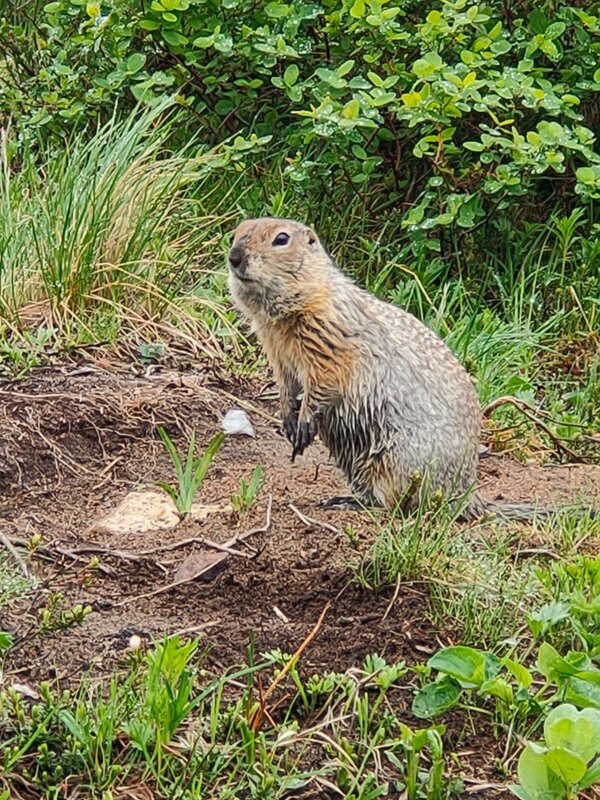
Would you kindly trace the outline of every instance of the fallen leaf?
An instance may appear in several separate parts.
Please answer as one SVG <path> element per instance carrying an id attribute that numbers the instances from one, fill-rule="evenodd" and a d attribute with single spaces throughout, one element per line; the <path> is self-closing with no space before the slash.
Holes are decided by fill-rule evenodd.
<path id="1" fill-rule="evenodd" d="M 191 553 L 182 563 L 177 570 L 174 577 L 174 582 L 188 582 L 205 575 L 205 580 L 212 579 L 217 572 L 224 568 L 228 557 L 227 553 L 221 552 L 202 552 L 198 553 Z"/>

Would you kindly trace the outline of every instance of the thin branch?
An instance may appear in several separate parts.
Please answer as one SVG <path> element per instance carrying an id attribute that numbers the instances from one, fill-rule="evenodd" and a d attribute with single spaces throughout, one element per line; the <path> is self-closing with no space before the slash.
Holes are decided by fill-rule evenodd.
<path id="1" fill-rule="evenodd" d="M 304 525 L 308 527 L 313 526 L 321 527 L 336 534 L 340 533 L 339 529 L 333 525 L 329 523 L 314 519 L 302 513 L 296 506 L 289 502 L 288 506 L 296 515 Z"/>
<path id="2" fill-rule="evenodd" d="M 323 609 L 316 624 L 281 671 L 275 678 L 265 693 L 261 695 L 261 701 L 259 706 L 249 721 L 250 727 L 254 732 L 258 732 L 266 715 L 270 716 L 266 707 L 266 702 L 287 674 L 295 665 L 304 651 L 316 636 L 331 605 L 330 600 Z"/>
<path id="3" fill-rule="evenodd" d="M 512 396 L 502 396 L 489 403 L 483 410 L 483 415 L 488 416 L 499 407 L 503 405 L 512 405 L 539 428 L 546 433 L 557 449 L 561 451 L 575 462 L 579 462 L 583 461 L 585 457 L 577 453 L 564 444 L 564 440 L 553 432 L 546 423 L 541 420 L 533 407 L 527 403 Z"/>

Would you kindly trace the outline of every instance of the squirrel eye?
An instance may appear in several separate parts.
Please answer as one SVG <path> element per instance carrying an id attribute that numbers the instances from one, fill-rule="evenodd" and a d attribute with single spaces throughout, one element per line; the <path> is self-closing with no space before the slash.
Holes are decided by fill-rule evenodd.
<path id="1" fill-rule="evenodd" d="M 273 246 L 283 246 L 288 244 L 290 240 L 289 234 L 282 232 L 277 235 L 274 239 L 272 243 Z"/>

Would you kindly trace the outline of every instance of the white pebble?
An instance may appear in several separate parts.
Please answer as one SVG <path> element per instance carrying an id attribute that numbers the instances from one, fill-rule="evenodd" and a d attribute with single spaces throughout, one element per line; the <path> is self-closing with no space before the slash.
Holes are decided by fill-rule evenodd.
<path id="1" fill-rule="evenodd" d="M 229 435 L 245 435 L 255 437 L 255 432 L 246 412 L 240 409 L 231 409 L 226 414 L 222 421 L 222 427 L 224 432 Z"/>

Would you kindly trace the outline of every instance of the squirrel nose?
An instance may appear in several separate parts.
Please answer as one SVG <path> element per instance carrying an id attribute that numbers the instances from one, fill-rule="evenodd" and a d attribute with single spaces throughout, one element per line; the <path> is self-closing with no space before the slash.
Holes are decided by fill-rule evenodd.
<path id="1" fill-rule="evenodd" d="M 229 261 L 232 269 L 237 273 L 243 275 L 246 270 L 246 259 L 244 251 L 241 247 L 236 245 L 237 246 L 232 247 L 229 253 Z"/>

